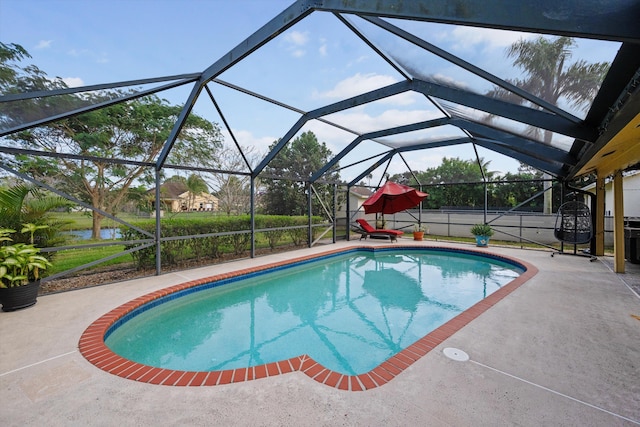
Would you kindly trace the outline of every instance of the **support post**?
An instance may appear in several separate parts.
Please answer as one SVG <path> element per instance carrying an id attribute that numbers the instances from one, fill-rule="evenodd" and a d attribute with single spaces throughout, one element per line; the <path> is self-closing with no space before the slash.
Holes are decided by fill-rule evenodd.
<path id="1" fill-rule="evenodd" d="M 156 275 L 161 275 L 161 239 L 160 241 L 161 233 L 161 206 L 160 199 L 161 195 L 160 190 L 160 169 L 156 167 L 155 172 L 155 210 L 156 216 L 155 233 L 156 255 Z"/>
<path id="2" fill-rule="evenodd" d="M 309 181 L 307 184 L 307 188 L 308 214 L 308 247 L 311 248 L 312 246 L 313 240 L 312 217 L 312 190 L 311 185 L 312 185 Z"/>
<path id="3" fill-rule="evenodd" d="M 595 256 L 604 256 L 605 238 L 605 177 L 599 175 L 598 173 L 596 180 L 596 211 L 594 228 L 595 236 Z"/>
<path id="4" fill-rule="evenodd" d="M 250 179 L 250 220 L 251 234 L 250 257 L 255 259 L 255 177 L 252 175 Z"/>
<path id="5" fill-rule="evenodd" d="M 623 179 L 621 171 L 615 171 L 613 182 L 614 204 L 614 271 L 617 273 L 623 273 L 625 272 L 624 221 L 623 186 Z"/>
<path id="6" fill-rule="evenodd" d="M 337 202 L 338 198 L 337 196 L 338 188 L 337 184 L 333 184 L 333 207 L 332 211 L 333 223 L 333 228 L 332 233 L 333 237 L 332 239 L 332 243 L 336 243 L 337 239 L 336 240 L 337 226 Z"/>
<path id="7" fill-rule="evenodd" d="M 553 201 L 552 193 L 552 189 L 553 183 L 551 180 L 551 175 L 544 172 L 543 177 L 544 181 L 543 185 L 543 189 L 545 190 L 543 198 L 543 213 L 549 215 L 553 213 L 552 206 L 552 199 Z"/>
<path id="8" fill-rule="evenodd" d="M 350 189 L 349 185 L 347 185 L 346 190 L 346 231 L 345 235 L 346 241 L 350 241 L 350 226 L 351 216 L 350 195 Z"/>
<path id="9" fill-rule="evenodd" d="M 487 224 L 488 201 L 488 188 L 486 180 L 485 181 L 483 185 L 484 189 L 484 207 L 483 212 L 484 216 L 483 223 Z"/>

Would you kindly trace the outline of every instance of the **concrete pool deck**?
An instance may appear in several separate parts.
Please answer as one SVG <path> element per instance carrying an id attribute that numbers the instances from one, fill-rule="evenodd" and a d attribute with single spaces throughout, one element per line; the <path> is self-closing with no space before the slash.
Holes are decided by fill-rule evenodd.
<path id="1" fill-rule="evenodd" d="M 241 383 L 209 387 L 172 387 L 135 382 L 104 372 L 86 361 L 78 351 L 79 337 L 92 322 L 110 310 L 137 297 L 179 283 L 234 270 L 363 243 L 359 240 L 162 275 L 40 297 L 36 306 L 17 312 L 0 314 L 0 421 L 3 426 L 45 425 L 333 425 L 420 425 L 441 426 L 482 425 L 640 425 L 640 299 L 627 284 L 637 280 L 640 268 L 629 264 L 627 275 L 615 275 L 604 261 L 589 262 L 587 258 L 571 256 L 550 256 L 550 252 L 493 247 L 485 250 L 526 261 L 539 268 L 538 274 L 432 350 L 384 386 L 361 392 L 343 391 L 320 384 L 300 371 Z M 443 348 L 455 348 L 466 352 L 471 359 L 462 363 L 444 356 Z M 425 246 L 474 248 L 470 246 L 426 241 Z M 401 244 L 415 244 L 409 239 L 401 239 Z M 376 244 L 384 247 L 391 244 L 384 241 Z"/>

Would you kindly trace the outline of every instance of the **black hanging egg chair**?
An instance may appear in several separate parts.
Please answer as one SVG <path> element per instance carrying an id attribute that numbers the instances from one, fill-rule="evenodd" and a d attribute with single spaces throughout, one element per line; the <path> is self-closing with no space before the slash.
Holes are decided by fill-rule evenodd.
<path id="1" fill-rule="evenodd" d="M 578 255 L 577 250 L 577 245 L 589 243 L 593 237 L 593 229 L 591 212 L 589 208 L 585 203 L 573 200 L 562 204 L 558 210 L 554 230 L 554 235 L 560 242 L 574 245 L 573 255 Z M 597 258 L 591 254 L 584 254 L 590 257 L 592 262 Z M 563 248 L 558 254 L 563 254 Z"/>
<path id="2" fill-rule="evenodd" d="M 582 244 L 589 243 L 593 236 L 592 218 L 589 207 L 585 203 L 577 201 L 569 201 L 561 205 L 557 212 L 556 221 L 554 231 L 554 235 L 559 241 L 571 244 Z"/>

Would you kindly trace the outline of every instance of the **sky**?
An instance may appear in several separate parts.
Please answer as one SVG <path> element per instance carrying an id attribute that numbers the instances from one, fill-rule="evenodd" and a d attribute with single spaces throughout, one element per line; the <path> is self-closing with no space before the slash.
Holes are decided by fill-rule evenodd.
<path id="1" fill-rule="evenodd" d="M 291 4 L 289 0 L 0 0 L 0 42 L 21 44 L 33 56 L 28 62 L 36 65 L 50 76 L 62 77 L 70 87 L 200 72 L 206 69 Z M 314 13 L 220 76 L 221 80 L 240 86 L 301 110 L 306 111 L 399 81 L 403 78 L 329 13 Z M 502 78 L 520 77 L 520 73 L 505 55 L 505 49 L 518 39 L 535 37 L 530 34 L 423 23 L 392 21 L 396 25 Z M 299 118 L 299 114 L 215 84 L 209 86 L 241 146 L 252 146 L 255 154 L 266 153 L 269 144 L 283 136 Z M 331 115 L 328 119 L 356 132 L 365 132 L 440 117 L 439 111 L 423 97 L 413 93 L 405 93 L 371 104 Z M 384 50 L 395 53 L 396 59 L 438 79 L 481 93 L 492 88 L 484 80 L 387 34 L 354 16 L 352 22 L 376 40 Z M 413 170 L 422 170 L 439 165 L 443 156 L 475 159 L 472 145 L 424 150 L 404 156 Z M 312 130 L 335 154 L 350 143 L 355 135 L 314 120 L 301 130 Z M 590 62 L 612 60 L 620 45 L 616 43 L 579 40 L 573 59 L 584 59 Z M 491 162 L 489 169 L 498 173 L 515 172 L 518 166 L 516 161 L 480 148 L 480 156 Z M 435 131 L 414 133 L 388 138 L 386 142 L 399 143 L 412 139 L 462 136 L 457 128 L 444 127 Z M 344 166 L 385 150 L 380 144 L 365 142 L 354 153 L 340 162 Z M 196 113 L 223 126 L 222 121 L 206 95 L 195 104 Z M 159 95 L 175 104 L 183 104 L 191 87 L 164 92 Z M 407 171 L 405 163 L 396 159 L 387 172 L 393 174 Z M 362 171 L 362 166 L 343 169 L 343 179 L 352 179 Z M 385 169 L 381 167 L 373 176 L 376 181 Z M 229 132 L 224 128 L 225 141 L 231 143 Z M 571 112 L 582 117 L 585 112 Z"/>

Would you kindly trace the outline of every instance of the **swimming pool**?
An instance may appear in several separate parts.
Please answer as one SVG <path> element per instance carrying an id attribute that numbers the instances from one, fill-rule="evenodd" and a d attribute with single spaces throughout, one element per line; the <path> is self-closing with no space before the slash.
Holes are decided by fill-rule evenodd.
<path id="1" fill-rule="evenodd" d="M 96 365 L 110 372 L 129 378 L 163 384 L 197 385 L 240 381 L 299 370 L 326 384 L 356 390 L 382 384 L 426 353 L 425 345 L 435 347 L 448 323 L 467 313 L 476 302 L 505 289 L 531 269 L 520 261 L 462 250 L 395 246 L 394 248 L 374 249 L 370 247 L 328 253 L 315 258 L 266 267 L 260 271 L 186 284 L 146 296 L 108 314 L 87 330 L 91 347 L 81 339 L 81 351 L 90 361 L 97 350 L 110 356 L 110 361 L 97 360 Z"/>

